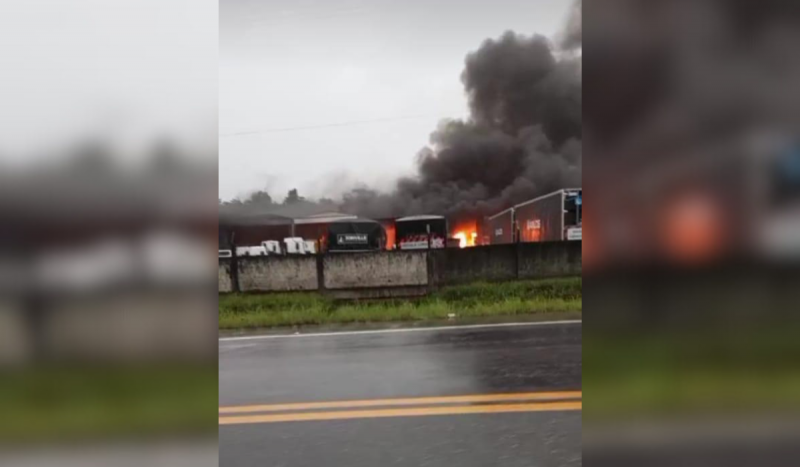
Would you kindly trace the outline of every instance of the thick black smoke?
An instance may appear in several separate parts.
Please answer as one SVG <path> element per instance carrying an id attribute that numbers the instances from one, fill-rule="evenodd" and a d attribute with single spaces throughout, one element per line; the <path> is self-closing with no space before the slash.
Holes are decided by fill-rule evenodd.
<path id="1" fill-rule="evenodd" d="M 658 152 L 686 152 L 678 147 L 696 145 L 708 139 L 737 138 L 753 127 L 773 125 L 797 126 L 800 95 L 797 90 L 800 68 L 797 51 L 800 42 L 800 2 L 788 0 L 749 1 L 745 0 L 655 0 L 644 2 L 633 0 L 600 0 L 586 3 L 583 13 L 592 18 L 580 34 L 585 61 L 583 70 L 587 83 L 584 113 L 592 149 L 592 161 L 632 154 L 642 158 L 653 157 Z"/>
<path id="2" fill-rule="evenodd" d="M 417 175 L 400 179 L 388 194 L 369 189 L 357 189 L 345 194 L 336 207 L 339 211 L 374 218 L 386 218 L 419 214 L 444 214 L 452 220 L 473 219 L 492 214 L 515 204 L 560 188 L 580 186 L 582 149 L 582 89 L 580 61 L 541 35 L 525 36 L 508 31 L 499 38 L 486 40 L 479 49 L 467 55 L 461 79 L 469 102 L 470 116 L 467 120 L 442 121 L 431 136 L 429 144 L 417 154 Z M 287 215 L 304 215 L 315 209 L 315 204 L 303 199 L 301 203 L 275 203 L 270 199 L 266 210 Z M 318 211 L 332 211 L 332 202 L 317 204 Z M 238 205 L 258 204 L 255 194 L 252 203 L 245 202 Z M 566 34 L 575 34 L 574 28 Z"/>
<path id="3" fill-rule="evenodd" d="M 399 180 L 392 194 L 382 195 L 370 190 L 356 190 L 344 196 L 341 210 L 371 217 L 389 217 L 417 214 L 443 214 L 455 220 L 491 214 L 513 204 L 556 189 L 580 185 L 582 125 L 581 116 L 581 79 L 579 62 L 575 59 L 559 59 L 549 40 L 542 36 L 523 36 L 509 31 L 498 39 L 486 40 L 478 50 L 468 55 L 461 78 L 469 101 L 471 116 L 467 121 L 443 121 L 431 136 L 430 145 L 418 153 L 416 177 Z"/>
<path id="4" fill-rule="evenodd" d="M 797 185 L 783 168 L 766 169 L 798 141 L 800 119 L 800 2 L 787 0 L 748 1 L 744 0 L 598 0 L 585 3 L 583 14 L 589 18 L 582 31 L 583 74 L 586 80 L 585 129 L 591 156 L 587 161 L 584 184 L 594 204 L 586 213 L 594 227 L 597 255 L 608 261 L 634 256 L 676 259 L 675 253 L 692 242 L 672 235 L 670 229 L 704 229 L 714 246 L 706 249 L 751 254 L 754 243 L 761 249 L 775 238 L 763 233 L 776 227 L 773 219 L 797 214 L 782 210 L 797 201 L 789 187 Z M 670 217 L 693 202 L 710 214 L 687 219 Z"/>

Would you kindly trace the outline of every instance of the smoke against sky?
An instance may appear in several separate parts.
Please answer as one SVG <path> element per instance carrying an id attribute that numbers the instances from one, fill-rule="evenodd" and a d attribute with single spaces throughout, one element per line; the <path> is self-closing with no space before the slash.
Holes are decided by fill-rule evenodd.
<path id="1" fill-rule="evenodd" d="M 798 96 L 797 87 L 800 65 L 796 51 L 800 38 L 800 3 L 784 0 L 772 0 L 760 2 L 713 0 L 704 2 L 653 0 L 640 7 L 635 1 L 587 2 L 584 12 L 592 18 L 585 32 L 587 53 L 585 66 L 587 103 L 584 109 L 587 131 L 591 131 L 593 156 L 601 149 L 603 157 L 592 157 L 592 162 L 629 154 L 647 158 L 658 152 L 676 152 L 675 147 L 699 144 L 702 140 L 738 138 L 749 129 L 771 125 L 792 127 L 797 124 Z"/>
<path id="2" fill-rule="evenodd" d="M 384 217 L 428 213 L 445 214 L 452 217 L 486 215 L 510 205 L 559 188 L 581 185 L 581 84 L 579 68 L 575 60 L 559 60 L 553 55 L 550 42 L 542 36 L 525 37 L 509 31 L 499 38 L 485 41 L 479 49 L 467 56 L 462 79 L 471 109 L 471 117 L 466 120 L 443 121 L 431 137 L 431 145 L 418 153 L 417 176 L 400 179 L 395 191 L 387 195 L 368 190 L 360 190 L 344 196 L 343 210 L 371 217 Z"/>
<path id="3" fill-rule="evenodd" d="M 548 31 L 548 36 L 524 34 L 509 30 L 497 37 L 473 43 L 479 47 L 461 60 L 462 101 L 469 107 L 463 119 L 443 120 L 429 128 L 433 129 L 428 145 L 419 150 L 415 159 L 411 150 L 402 159 L 417 162 L 408 175 L 395 178 L 396 182 L 382 185 L 380 190 L 363 187 L 342 193 L 340 204 L 334 207 L 328 199 L 322 203 L 325 210 L 335 207 L 343 211 L 370 217 L 386 217 L 426 213 L 446 214 L 452 217 L 483 215 L 537 195 L 563 187 L 581 185 L 581 142 L 582 138 L 580 58 L 562 52 L 559 46 L 566 33 L 560 30 L 567 23 L 565 15 L 577 11 L 562 2 L 556 29 Z M 270 190 L 272 200 L 280 202 L 287 190 Z M 393 153 L 392 141 L 387 141 L 378 152 Z M 575 34 L 575 19 L 571 17 L 567 26 L 570 36 Z M 342 157 L 341 165 L 357 167 L 350 158 Z M 321 196 L 338 198 L 339 193 L 323 192 Z M 221 174 L 226 160 L 222 152 L 220 159 Z M 313 135 L 295 135 L 296 139 L 313 138 Z M 313 196 L 318 193 L 307 193 L 301 184 L 301 194 Z"/>
<path id="4" fill-rule="evenodd" d="M 219 186 L 221 199 L 245 198 L 255 190 L 267 190 L 277 199 L 282 199 L 290 188 L 297 188 L 307 197 L 339 197 L 351 188 L 364 185 L 389 191 L 399 177 L 415 175 L 415 156 L 442 119 L 467 119 L 470 110 L 459 78 L 464 68 L 464 57 L 488 38 L 497 38 L 508 30 L 554 38 L 564 26 L 571 0 L 498 0 L 494 2 L 471 0 L 409 0 L 403 3 L 389 0 L 310 0 L 286 1 L 222 0 L 220 4 L 219 83 Z M 338 126 L 324 125 L 371 120 L 380 122 Z M 270 131 L 297 127 L 317 127 L 299 131 Z M 227 135 L 253 131 L 241 137 Z"/>

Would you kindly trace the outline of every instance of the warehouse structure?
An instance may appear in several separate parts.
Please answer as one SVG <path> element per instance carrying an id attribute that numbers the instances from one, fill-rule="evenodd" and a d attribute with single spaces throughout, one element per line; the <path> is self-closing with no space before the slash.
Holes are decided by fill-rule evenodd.
<path id="1" fill-rule="evenodd" d="M 348 213 L 330 212 L 295 218 L 249 210 L 244 212 L 229 208 L 220 211 L 220 251 L 232 252 L 237 248 L 262 248 L 263 255 L 271 251 L 268 244 L 279 245 L 282 252 L 292 251 L 289 242 L 303 243 L 299 252 L 309 253 L 337 251 L 414 250 L 525 242 L 582 240 L 582 188 L 560 190 L 523 202 L 483 219 L 451 225 L 446 217 L 439 215 L 420 215 L 393 219 L 365 219 Z"/>

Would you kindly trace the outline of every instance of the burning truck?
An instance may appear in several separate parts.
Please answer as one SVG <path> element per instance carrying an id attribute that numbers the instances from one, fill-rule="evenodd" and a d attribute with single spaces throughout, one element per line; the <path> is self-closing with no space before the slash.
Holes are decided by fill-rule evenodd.
<path id="1" fill-rule="evenodd" d="M 396 219 L 393 223 L 395 235 L 395 248 L 401 250 L 414 250 L 452 248 L 462 248 L 474 246 L 478 243 L 477 223 L 473 222 L 463 223 L 465 222 L 456 223 L 452 228 L 446 217 L 439 215 L 419 215 Z"/>
<path id="2" fill-rule="evenodd" d="M 395 221 L 395 226 L 397 249 L 403 250 L 438 249 L 447 247 L 448 229 L 448 224 L 446 218 L 442 216 L 432 215 L 421 215 L 400 218 Z"/>
<path id="3" fill-rule="evenodd" d="M 795 259 L 800 251 L 800 146 L 792 136 L 757 132 L 726 141 L 714 141 L 674 150 L 649 159 L 647 164 L 629 164 L 625 159 L 616 164 L 607 163 L 593 172 L 590 184 L 597 187 L 591 215 L 598 216 L 592 223 L 588 248 L 584 248 L 584 260 L 589 260 L 590 267 L 621 264 L 706 263 L 727 258 L 748 257 L 771 260 Z M 618 183 L 621 173 L 625 182 Z"/>

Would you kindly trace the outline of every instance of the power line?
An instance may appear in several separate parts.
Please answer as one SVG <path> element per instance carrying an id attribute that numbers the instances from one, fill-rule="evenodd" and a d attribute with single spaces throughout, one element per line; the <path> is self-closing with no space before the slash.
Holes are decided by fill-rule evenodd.
<path id="1" fill-rule="evenodd" d="M 299 23 L 323 19 L 333 19 L 344 16 L 351 18 L 353 14 L 367 12 L 373 12 L 380 9 L 385 5 L 376 4 L 376 0 L 371 0 L 366 2 L 359 2 L 346 4 L 342 4 L 337 7 L 328 9 L 322 8 L 318 8 L 318 5 L 308 5 L 298 8 L 296 7 L 290 10 L 279 10 L 267 11 L 265 15 L 267 19 L 256 22 L 261 26 L 275 25 L 287 22 Z"/>
<path id="2" fill-rule="evenodd" d="M 230 133 L 219 135 L 223 137 L 234 137 L 261 134 L 275 133 L 319 129 L 360 125 L 377 123 L 381 123 L 398 121 L 415 119 L 434 116 L 439 114 L 420 114 L 416 115 L 412 115 L 393 117 L 380 118 L 323 124 L 316 125 L 275 128 L 260 130 Z"/>

